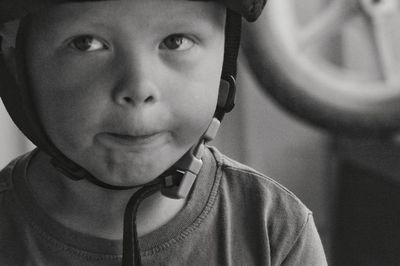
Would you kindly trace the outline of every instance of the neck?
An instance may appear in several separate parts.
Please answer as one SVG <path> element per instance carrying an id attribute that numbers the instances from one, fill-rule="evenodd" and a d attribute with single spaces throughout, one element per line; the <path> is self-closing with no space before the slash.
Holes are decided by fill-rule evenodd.
<path id="1" fill-rule="evenodd" d="M 74 181 L 66 177 L 53 168 L 50 164 L 50 158 L 46 155 L 42 153 L 38 153 L 33 159 L 31 164 L 28 169 L 28 179 L 35 197 L 43 209 L 54 219 L 70 229 L 91 235 L 107 239 L 122 239 L 123 233 L 123 218 L 126 205 L 130 198 L 137 189 L 123 190 L 122 191 L 105 189 L 95 185 L 85 180 L 78 181 Z M 157 192 L 143 201 L 137 213 L 137 226 L 139 236 L 152 232 L 168 222 L 182 209 L 185 202 L 184 200 L 177 200 L 168 198 Z"/>

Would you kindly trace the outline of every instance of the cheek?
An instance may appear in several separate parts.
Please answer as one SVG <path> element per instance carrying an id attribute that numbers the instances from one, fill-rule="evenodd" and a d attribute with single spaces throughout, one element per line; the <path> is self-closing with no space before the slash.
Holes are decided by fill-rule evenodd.
<path id="1" fill-rule="evenodd" d="M 70 68 L 58 61 L 46 60 L 45 56 L 41 60 L 32 58 L 30 70 L 30 82 L 39 116 L 47 132 L 56 145 L 61 142 L 65 142 L 69 145 L 77 145 L 80 140 L 76 139 L 77 133 L 83 133 L 88 130 L 99 121 L 100 115 L 103 111 L 102 108 L 106 106 L 104 94 L 100 89 L 100 82 L 93 82 L 97 75 L 94 73 L 87 73 L 83 75 L 84 71 L 78 68 Z M 84 134 L 78 134 L 82 136 L 87 136 Z"/>
<path id="2" fill-rule="evenodd" d="M 178 130 L 185 140 L 192 142 L 196 141 L 206 130 L 214 114 L 217 102 L 219 84 L 222 65 L 217 63 L 211 67 L 206 64 L 197 66 L 195 71 L 181 84 L 181 88 L 173 94 L 180 98 L 175 101 L 177 103 L 173 108 L 178 112 L 176 121 L 180 124 Z M 187 84 L 183 87 L 182 84 Z M 175 85 L 178 87 L 179 83 Z"/>

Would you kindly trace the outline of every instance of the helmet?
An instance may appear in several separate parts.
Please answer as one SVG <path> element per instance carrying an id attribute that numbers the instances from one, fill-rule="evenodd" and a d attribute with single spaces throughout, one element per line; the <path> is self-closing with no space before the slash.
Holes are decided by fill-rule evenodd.
<path id="1" fill-rule="evenodd" d="M 25 0 L 5 0 L 0 2 L 0 23 L 4 23 L 8 21 L 20 18 L 36 10 L 43 8 L 48 7 L 55 4 L 59 4 L 67 2 L 77 2 L 94 1 L 92 0 Z M 239 14 L 251 22 L 256 20 L 261 13 L 265 4 L 267 0 L 213 0 L 219 2 L 225 6 Z M 192 1 L 214 1 L 212 0 L 189 0 Z M 103 0 L 97 0 L 100 1 L 105 1 Z"/>
<path id="2" fill-rule="evenodd" d="M 2 0 L 0 4 L 0 24 L 21 18 L 15 46 L 16 52 L 16 63 L 15 74 L 10 72 L 3 57 L 0 55 L 0 95 L 7 110 L 17 126 L 35 145 L 52 157 L 52 164 L 65 175 L 75 180 L 86 179 L 100 186 L 111 189 L 125 189 L 133 187 L 120 187 L 104 183 L 93 176 L 82 167 L 65 156 L 53 143 L 45 132 L 36 111 L 27 82 L 24 60 L 25 60 L 24 51 L 21 47 L 24 42 L 23 28 L 26 23 L 25 16 L 40 9 L 67 2 L 84 2 L 85 0 Z M 239 48 L 241 25 L 241 16 L 251 22 L 258 18 L 267 0 L 213 0 L 227 6 L 225 49 L 224 60 L 217 108 L 214 117 L 207 131 L 196 147 L 186 155 L 171 169 L 167 170 L 163 175 L 164 179 L 172 173 L 185 173 L 179 178 L 173 178 L 172 186 L 165 185 L 163 192 L 168 196 L 178 198 L 186 197 L 201 167 L 201 159 L 202 153 L 201 144 L 213 138 L 225 113 L 233 108 L 234 100 L 236 69 L 236 62 Z M 171 180 L 163 182 L 171 185 Z"/>

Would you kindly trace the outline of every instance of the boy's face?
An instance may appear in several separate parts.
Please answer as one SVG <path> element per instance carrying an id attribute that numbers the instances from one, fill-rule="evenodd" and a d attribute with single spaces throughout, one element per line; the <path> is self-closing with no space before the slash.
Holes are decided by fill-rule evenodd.
<path id="1" fill-rule="evenodd" d="M 210 122 L 215 110 L 223 58 L 225 9 L 218 4 L 180 0 L 121 0 L 63 4 L 35 15 L 29 32 L 27 48 L 28 73 L 40 117 L 48 134 L 57 147 L 65 154 L 104 182 L 116 185 L 133 185 L 142 184 L 155 178 L 172 165 L 200 138 Z"/>

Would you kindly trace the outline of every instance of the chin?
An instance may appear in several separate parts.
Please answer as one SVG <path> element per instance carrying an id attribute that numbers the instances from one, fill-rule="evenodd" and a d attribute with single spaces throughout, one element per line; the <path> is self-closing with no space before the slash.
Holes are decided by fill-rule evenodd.
<path id="1" fill-rule="evenodd" d="M 97 169 L 90 171 L 95 177 L 100 179 L 101 181 L 111 185 L 120 186 L 136 186 L 143 185 L 153 180 L 159 176 L 163 172 L 157 173 L 160 171 L 144 170 L 137 170 L 137 168 L 131 167 L 128 168 L 126 167 L 121 168 L 115 167 L 111 169 Z"/>

